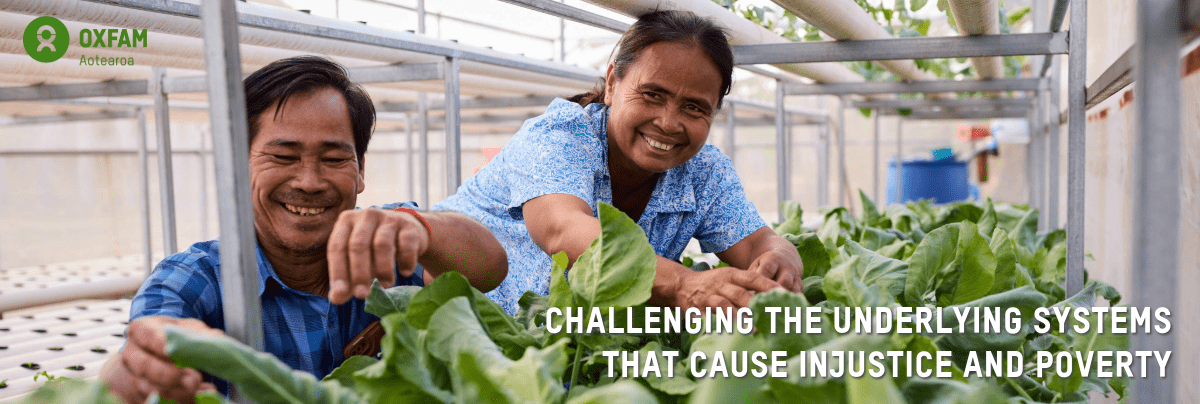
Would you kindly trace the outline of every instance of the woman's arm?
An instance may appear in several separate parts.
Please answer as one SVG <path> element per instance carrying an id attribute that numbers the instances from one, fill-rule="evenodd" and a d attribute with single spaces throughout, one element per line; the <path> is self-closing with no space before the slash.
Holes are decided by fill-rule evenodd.
<path id="1" fill-rule="evenodd" d="M 701 272 L 695 272 L 669 259 L 657 256 L 656 275 L 649 304 L 662 306 L 695 307 L 746 307 L 754 292 L 765 292 L 781 285 L 754 272 L 739 270 L 735 268 L 722 268 Z M 574 196 L 563 194 L 548 194 L 529 200 L 523 206 L 523 215 L 531 237 L 540 248 L 549 254 L 565 251 L 571 264 L 582 254 L 601 233 L 601 222 L 592 215 L 591 208 L 582 200 Z"/>
<path id="2" fill-rule="evenodd" d="M 795 246 L 766 227 L 762 227 L 724 251 L 716 254 L 723 261 L 736 268 L 745 268 L 749 271 L 760 274 L 775 281 L 789 290 L 798 293 L 802 292 L 803 264 Z"/>

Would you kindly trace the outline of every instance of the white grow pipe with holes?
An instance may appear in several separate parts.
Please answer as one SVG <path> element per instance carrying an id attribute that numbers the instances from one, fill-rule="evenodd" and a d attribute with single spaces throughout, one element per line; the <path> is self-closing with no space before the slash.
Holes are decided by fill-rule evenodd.
<path id="1" fill-rule="evenodd" d="M 961 35 L 967 36 L 976 35 L 992 35 L 999 34 L 999 15 L 998 0 L 949 0 L 949 7 Z M 1005 76 L 1001 57 L 974 57 L 969 59 L 975 68 L 979 79 L 991 79 Z"/>
<path id="2" fill-rule="evenodd" d="M 194 18 L 144 11 L 77 0 L 7 0 L 0 4 L 0 11 L 40 16 L 53 16 L 62 20 L 78 21 L 109 27 L 144 29 L 154 32 L 147 40 L 152 41 L 155 35 L 170 34 L 197 38 L 201 36 L 200 21 Z M 258 46 L 392 63 L 423 62 L 435 62 L 444 59 L 439 56 L 344 41 L 243 26 L 239 29 L 240 43 Z M 529 63 L 552 65 L 548 62 L 518 57 L 500 52 L 473 48 L 412 34 L 367 26 L 355 23 L 312 16 L 301 12 L 250 3 L 238 3 L 238 11 L 293 22 L 319 25 L 358 33 L 399 38 L 406 41 L 438 47 L 455 47 L 470 48 L 474 52 L 486 54 L 503 59 L 518 59 Z M 527 83 L 533 82 L 568 87 L 582 86 L 587 89 L 593 84 L 521 70 L 463 61 L 462 73 L 474 73 L 491 77 L 515 79 Z M 580 68 L 569 68 L 583 72 L 600 74 Z"/>
<path id="3" fill-rule="evenodd" d="M 130 294 L 136 292 L 146 278 L 143 274 L 139 273 L 131 276 L 94 279 L 85 283 L 26 290 L 9 290 L 0 295 L 0 311 L 8 311 L 86 298 L 104 298 Z"/>
<path id="4" fill-rule="evenodd" d="M 773 1 L 837 40 L 860 40 L 889 39 L 893 37 L 878 22 L 852 0 L 773 0 Z M 913 60 L 880 60 L 875 61 L 901 79 L 907 81 L 936 79 L 932 74 L 918 69 Z"/>
<path id="5" fill-rule="evenodd" d="M 729 30 L 731 45 L 785 43 L 790 41 L 750 21 L 743 18 L 708 0 L 584 0 L 588 2 L 631 17 L 657 10 L 680 10 L 689 11 L 703 17 L 711 18 Z M 864 79 L 841 64 L 825 62 L 824 63 L 787 64 L 775 65 L 779 69 L 810 78 L 818 82 L 860 82 Z"/>

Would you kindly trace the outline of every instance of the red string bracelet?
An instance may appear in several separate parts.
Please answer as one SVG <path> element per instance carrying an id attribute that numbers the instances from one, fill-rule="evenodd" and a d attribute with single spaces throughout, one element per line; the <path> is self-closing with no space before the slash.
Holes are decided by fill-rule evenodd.
<path id="1" fill-rule="evenodd" d="M 427 231 L 429 239 L 432 240 L 433 236 L 432 229 L 430 225 L 422 215 L 417 211 L 413 209 L 405 207 L 399 207 L 392 209 L 395 211 L 404 212 L 409 214 L 413 216 L 424 226 Z"/>

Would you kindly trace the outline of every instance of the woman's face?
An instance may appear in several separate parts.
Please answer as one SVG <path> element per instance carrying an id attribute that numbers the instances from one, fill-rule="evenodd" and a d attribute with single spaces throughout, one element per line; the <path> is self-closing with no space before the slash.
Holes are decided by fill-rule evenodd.
<path id="1" fill-rule="evenodd" d="M 606 79 L 605 104 L 609 106 L 608 139 L 612 163 L 621 169 L 641 171 L 625 174 L 646 174 L 661 173 L 681 165 L 698 153 L 705 144 L 712 121 L 713 112 L 717 106 L 722 79 L 716 66 L 700 47 L 691 43 L 659 42 L 647 47 L 627 70 L 625 77 L 618 81 L 610 64 Z"/>

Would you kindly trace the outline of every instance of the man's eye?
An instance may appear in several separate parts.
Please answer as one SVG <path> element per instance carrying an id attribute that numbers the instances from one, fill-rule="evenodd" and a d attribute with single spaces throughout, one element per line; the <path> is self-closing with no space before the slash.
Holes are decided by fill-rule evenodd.
<path id="1" fill-rule="evenodd" d="M 348 158 L 325 158 L 324 161 L 330 163 L 342 163 L 352 160 Z"/>
<path id="2" fill-rule="evenodd" d="M 660 98 L 660 96 L 658 93 L 650 91 L 646 91 L 648 92 L 643 92 L 643 95 L 647 97 L 647 98 L 656 99 Z"/>
<path id="3" fill-rule="evenodd" d="M 282 155 L 274 154 L 276 155 L 272 155 L 272 157 L 278 160 L 287 161 L 291 162 L 292 161 L 298 161 L 300 157 L 288 155 Z"/>

